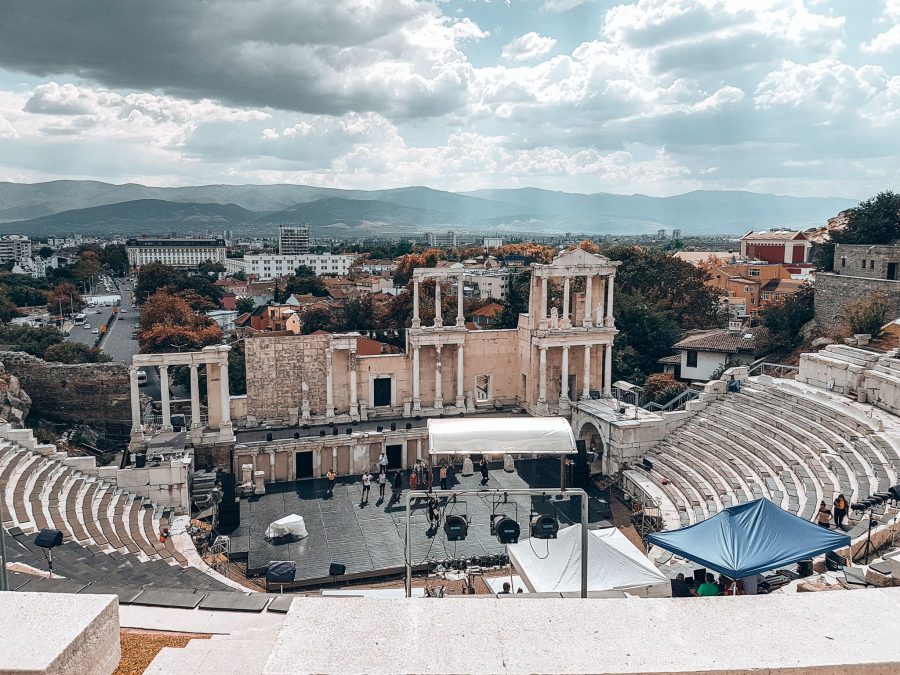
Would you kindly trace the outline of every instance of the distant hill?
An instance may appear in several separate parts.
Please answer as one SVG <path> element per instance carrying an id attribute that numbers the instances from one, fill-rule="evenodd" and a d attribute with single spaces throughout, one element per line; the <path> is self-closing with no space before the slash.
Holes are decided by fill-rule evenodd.
<path id="1" fill-rule="evenodd" d="M 149 187 L 136 184 L 115 185 L 94 181 L 56 181 L 34 184 L 0 183 L 0 224 L 0 231 L 29 233 L 39 236 L 77 232 L 88 234 L 132 234 L 138 232 L 199 232 L 226 227 L 248 232 L 273 232 L 277 223 L 305 223 L 319 234 L 366 236 L 391 235 L 418 235 L 426 230 L 440 228 L 510 232 L 573 232 L 589 234 L 649 233 L 661 228 L 681 229 L 684 234 L 711 233 L 740 233 L 752 228 L 819 226 L 835 214 L 856 204 L 853 200 L 838 198 L 803 198 L 735 191 L 699 191 L 667 197 L 603 193 L 583 194 L 529 188 L 486 190 L 458 193 L 417 186 L 377 191 L 347 190 L 301 185 L 215 185 L 180 187 Z"/>
<path id="2" fill-rule="evenodd" d="M 26 233 L 36 236 L 48 236 L 56 234 L 77 232 L 95 234 L 109 233 L 126 234 L 160 234 L 175 230 L 195 228 L 195 232 L 212 226 L 218 229 L 253 220 L 256 214 L 233 204 L 205 204 L 170 202 L 154 199 L 143 199 L 119 203 L 72 210 L 0 226 L 0 231 Z"/>

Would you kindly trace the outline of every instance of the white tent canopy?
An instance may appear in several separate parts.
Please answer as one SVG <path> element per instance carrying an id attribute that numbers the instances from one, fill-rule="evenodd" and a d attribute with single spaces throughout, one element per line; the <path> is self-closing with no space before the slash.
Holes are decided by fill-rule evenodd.
<path id="1" fill-rule="evenodd" d="M 450 455 L 474 453 L 501 454 L 533 454 L 556 455 L 571 454 L 576 452 L 574 435 L 569 421 L 560 417 L 523 417 L 485 417 L 454 419 L 431 419 L 427 421 L 430 454 Z"/>
<path id="2" fill-rule="evenodd" d="M 267 528 L 265 532 L 265 537 L 269 539 L 292 535 L 298 538 L 306 538 L 308 534 L 303 517 L 295 514 L 291 514 L 271 523 Z"/>
<path id="3" fill-rule="evenodd" d="M 588 592 L 617 590 L 644 597 L 667 597 L 671 595 L 671 586 L 667 577 L 661 572 L 616 527 L 588 531 Z M 579 592 L 581 587 L 581 525 L 573 525 L 559 530 L 557 540 L 525 540 L 507 546 L 508 556 L 530 590 L 534 592 Z"/>

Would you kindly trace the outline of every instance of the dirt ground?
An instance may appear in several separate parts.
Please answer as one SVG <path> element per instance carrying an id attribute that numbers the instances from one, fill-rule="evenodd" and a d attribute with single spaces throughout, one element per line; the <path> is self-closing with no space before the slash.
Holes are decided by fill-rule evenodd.
<path id="1" fill-rule="evenodd" d="M 141 675 L 163 647 L 172 647 L 183 648 L 191 639 L 207 639 L 212 636 L 205 634 L 194 634 L 128 629 L 120 630 L 121 660 L 115 675 Z"/>

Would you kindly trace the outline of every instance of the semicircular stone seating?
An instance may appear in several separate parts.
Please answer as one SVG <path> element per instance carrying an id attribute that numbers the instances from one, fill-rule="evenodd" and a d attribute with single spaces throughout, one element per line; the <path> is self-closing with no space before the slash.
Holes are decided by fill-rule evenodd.
<path id="1" fill-rule="evenodd" d="M 168 527 L 171 511 L 160 507 L 140 496 L 132 494 L 78 468 L 65 453 L 56 452 L 55 446 L 34 444 L 34 451 L 10 440 L 0 440 L 0 486 L 5 496 L 3 525 L 8 528 L 17 527 L 27 534 L 46 528 L 59 529 L 66 540 L 94 546 L 106 553 L 130 553 L 142 561 L 163 561 L 171 565 L 185 567 L 189 561 L 176 549 L 171 537 L 160 543 L 161 530 Z"/>
<path id="2" fill-rule="evenodd" d="M 670 502 L 665 510 L 678 514 L 678 521 L 664 523 L 669 529 L 690 525 L 717 513 L 721 508 L 763 497 L 808 520 L 813 520 L 821 499 L 830 505 L 840 492 L 851 502 L 858 501 L 900 482 L 900 453 L 888 436 L 874 430 L 878 427 L 852 411 L 833 394 L 824 400 L 788 383 L 762 384 L 757 377 L 744 382 L 741 391 L 729 393 L 697 412 L 646 454 L 652 468 L 646 469 L 639 462 L 630 467 L 646 475 Z"/>

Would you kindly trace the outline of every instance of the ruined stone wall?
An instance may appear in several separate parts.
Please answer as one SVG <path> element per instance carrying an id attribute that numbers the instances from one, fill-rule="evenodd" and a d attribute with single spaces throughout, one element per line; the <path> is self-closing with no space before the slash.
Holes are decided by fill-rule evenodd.
<path id="1" fill-rule="evenodd" d="M 850 331 L 845 316 L 846 308 L 856 302 L 880 294 L 887 298 L 891 306 L 891 319 L 900 316 L 900 281 L 859 277 L 842 274 L 818 273 L 815 285 L 815 320 L 823 330 L 831 332 Z"/>
<path id="2" fill-rule="evenodd" d="M 130 424 L 130 396 L 128 367 L 122 363 L 82 364 L 72 365 L 48 362 L 21 352 L 2 351 L 0 358 L 7 372 L 17 377 L 23 389 L 28 392 L 31 399 L 31 415 L 42 418 L 73 423 L 82 423 L 104 428 L 110 423 Z"/>
<path id="3" fill-rule="evenodd" d="M 247 398 L 247 415 L 259 420 L 276 419 L 287 421 L 296 420 L 302 405 L 304 382 L 308 388 L 307 394 L 311 410 L 319 414 L 324 414 L 326 401 L 326 350 L 330 339 L 328 335 L 277 336 L 248 337 L 245 342 Z M 337 383 L 334 391 L 338 395 Z"/>
<path id="4" fill-rule="evenodd" d="M 876 279 L 888 279 L 888 263 L 896 263 L 900 266 L 900 246 L 882 245 L 858 245 L 836 244 L 834 256 L 834 271 L 846 275 Z"/>

